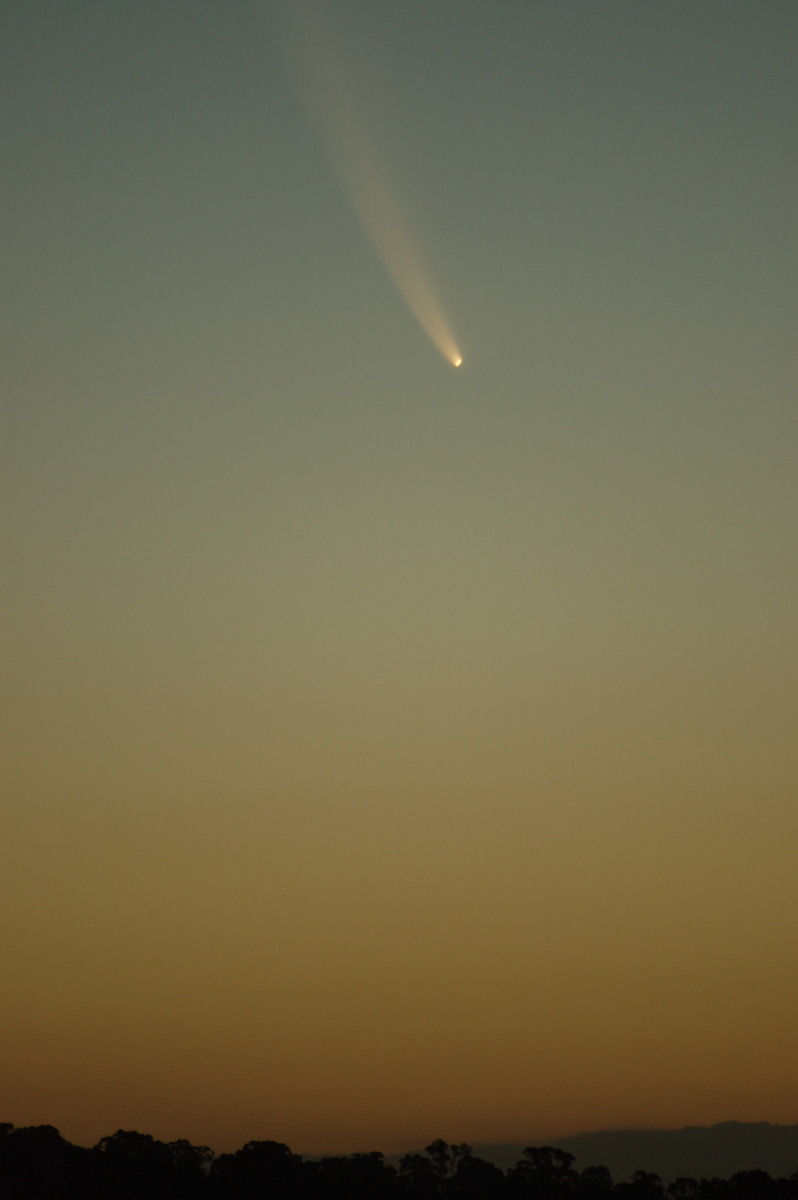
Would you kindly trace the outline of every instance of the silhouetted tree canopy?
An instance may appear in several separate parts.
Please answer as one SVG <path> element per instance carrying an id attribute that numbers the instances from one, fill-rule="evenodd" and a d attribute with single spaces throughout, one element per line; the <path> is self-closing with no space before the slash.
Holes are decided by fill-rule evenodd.
<path id="1" fill-rule="evenodd" d="M 470 1145 L 432 1141 L 424 1151 L 403 1156 L 397 1169 L 378 1152 L 305 1159 L 278 1141 L 250 1141 L 233 1153 L 214 1154 L 207 1146 L 196 1146 L 183 1139 L 167 1143 L 136 1131 L 117 1130 L 90 1149 L 72 1145 L 51 1125 L 16 1128 L 11 1123 L 0 1123 L 0 1200 L 439 1200 L 681 1200 L 798 1200 L 798 1170 L 788 1178 L 774 1178 L 762 1170 L 738 1172 L 727 1179 L 678 1178 L 665 1189 L 659 1176 L 640 1169 L 630 1179 L 615 1183 L 606 1167 L 590 1166 L 577 1172 L 573 1155 L 551 1146 L 526 1147 L 520 1160 L 506 1171 L 473 1154 Z"/>

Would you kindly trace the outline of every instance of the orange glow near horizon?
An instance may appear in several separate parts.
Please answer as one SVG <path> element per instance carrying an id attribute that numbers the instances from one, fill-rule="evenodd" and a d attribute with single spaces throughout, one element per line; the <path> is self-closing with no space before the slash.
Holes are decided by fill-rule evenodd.
<path id="1" fill-rule="evenodd" d="M 593 712 L 580 763 L 570 762 L 568 730 L 546 721 L 534 732 L 514 726 L 508 711 L 491 713 L 476 691 L 450 698 L 450 717 L 430 694 L 418 713 L 412 671 L 375 705 L 354 676 L 327 708 L 322 689 L 297 725 L 288 674 L 281 680 L 282 706 L 262 711 L 272 748 L 267 768 L 246 707 L 226 714 L 205 689 L 179 704 L 150 692 L 148 721 L 171 728 L 169 744 L 154 745 L 123 785 L 132 803 L 109 820 L 103 797 L 125 804 L 111 758 L 91 761 L 93 798 L 79 795 L 91 759 L 89 730 L 62 714 L 73 735 L 57 755 L 13 779 L 17 796 L 63 788 L 64 763 L 74 764 L 68 822 L 19 813 L 12 830 L 27 869 L 5 875 L 24 911 L 24 940 L 6 923 L 4 1024 L 11 1045 L 38 1048 L 7 1058 L 0 1089 L 4 1114 L 17 1124 L 51 1122 L 75 1141 L 91 1141 L 119 1126 L 233 1148 L 252 1137 L 276 1138 L 303 1152 L 404 1149 L 438 1136 L 475 1142 L 527 1140 L 600 1127 L 739 1119 L 791 1119 L 795 968 L 772 953 L 790 935 L 793 839 L 770 837 L 741 803 L 742 754 L 715 762 L 696 811 L 693 780 L 707 765 L 701 756 L 669 761 L 666 725 L 685 718 L 678 694 L 660 693 L 658 738 L 626 707 L 620 733 L 615 698 Z M 113 717 L 85 694 L 81 706 L 113 748 Z M 633 804 L 644 787 L 655 832 L 642 829 Z M 796 823 L 784 790 L 781 820 Z M 378 758 L 363 754 L 364 743 L 383 746 Z M 627 736 L 638 745 L 637 761 L 629 761 Z"/>

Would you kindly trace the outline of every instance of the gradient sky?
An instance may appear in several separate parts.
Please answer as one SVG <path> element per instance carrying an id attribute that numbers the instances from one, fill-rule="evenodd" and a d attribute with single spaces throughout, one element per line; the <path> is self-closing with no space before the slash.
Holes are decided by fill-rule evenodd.
<path id="1" fill-rule="evenodd" d="M 798 739 L 795 380 L 798 4 L 785 0 L 336 0 L 331 21 L 379 142 L 393 197 L 414 235 L 466 360 L 459 371 L 443 361 L 405 307 L 339 185 L 276 5 L 244 0 L 6 0 L 0 66 L 4 135 L 3 375 L 5 776 L 1 850 L 0 1120 L 54 1125 L 86 1143 L 121 1126 L 233 1149 L 249 1138 L 277 1138 L 301 1152 L 404 1149 L 431 1140 L 528 1141 L 591 1128 L 745 1120 L 798 1121 Z M 298 24 L 300 42 L 317 19 L 306 8 Z"/>

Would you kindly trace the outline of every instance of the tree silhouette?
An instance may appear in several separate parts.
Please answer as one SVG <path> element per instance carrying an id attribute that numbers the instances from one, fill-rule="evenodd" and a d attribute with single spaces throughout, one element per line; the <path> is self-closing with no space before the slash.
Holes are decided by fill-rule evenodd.
<path id="1" fill-rule="evenodd" d="M 229 1197 L 233 1200 L 261 1200 L 266 1193 L 271 1200 L 292 1200 L 303 1196 L 303 1176 L 301 1156 L 294 1155 L 285 1144 L 272 1141 L 250 1141 L 234 1154 L 223 1154 L 213 1161 L 209 1174 L 209 1189 L 212 1196 Z"/>
<path id="2" fill-rule="evenodd" d="M 171 1200 L 175 1178 L 175 1162 L 170 1146 L 138 1131 L 119 1130 L 114 1134 L 101 1139 L 92 1152 L 98 1167 L 96 1178 L 99 1195 L 115 1200 L 138 1200 L 146 1197 L 155 1200 Z"/>
<path id="3" fill-rule="evenodd" d="M 397 1171 L 385 1163 L 384 1156 L 378 1152 L 345 1156 L 332 1156 L 304 1164 L 305 1196 L 326 1200 L 390 1200 L 397 1195 Z"/>
<path id="4" fill-rule="evenodd" d="M 214 1156 L 209 1147 L 193 1145 L 184 1139 L 166 1143 L 135 1131 L 122 1130 L 103 1138 L 90 1150 L 70 1144 L 50 1125 L 15 1128 L 11 1123 L 0 1123 L 0 1200 L 798 1200 L 798 1172 L 787 1178 L 773 1178 L 763 1170 L 742 1171 L 726 1179 L 678 1178 L 665 1189 L 659 1176 L 639 1169 L 630 1180 L 614 1184 L 607 1168 L 593 1165 L 579 1173 L 573 1168 L 574 1156 L 550 1146 L 525 1148 L 521 1160 L 506 1171 L 472 1154 L 470 1146 L 436 1139 L 423 1152 L 403 1156 L 398 1171 L 377 1152 L 305 1161 L 281 1142 L 249 1141 L 236 1152 Z"/>
<path id="5" fill-rule="evenodd" d="M 423 1154 L 414 1153 L 403 1156 L 400 1161 L 398 1177 L 401 1193 L 423 1200 L 429 1200 L 439 1195 L 439 1180 L 434 1168 L 432 1160 Z"/>
<path id="6" fill-rule="evenodd" d="M 457 1163 L 454 1175 L 447 1180 L 444 1186 L 445 1194 L 464 1200 L 498 1200 L 504 1193 L 505 1178 L 502 1172 L 496 1165 L 469 1152 L 461 1156 Z"/>
<path id="7" fill-rule="evenodd" d="M 535 1147 L 524 1148 L 522 1159 L 508 1173 L 508 1182 L 511 1195 L 533 1197 L 537 1200 L 562 1200 L 574 1190 L 578 1182 L 578 1174 L 573 1169 L 574 1156 L 551 1146 Z"/>
<path id="8" fill-rule="evenodd" d="M 7 1200 L 82 1200 L 82 1182 L 86 1175 L 85 1166 L 88 1151 L 67 1142 L 54 1127 L 47 1125 L 16 1128 L 5 1123 L 0 1141 L 0 1198 Z"/>
<path id="9" fill-rule="evenodd" d="M 660 1176 L 654 1173 L 639 1170 L 634 1173 L 631 1181 L 617 1184 L 616 1193 L 622 1200 L 662 1200 L 664 1193 L 663 1185 Z"/>
<path id="10" fill-rule="evenodd" d="M 691 1177 L 679 1177 L 667 1186 L 666 1193 L 670 1200 L 695 1200 L 700 1194 L 700 1185 L 698 1181 Z"/>

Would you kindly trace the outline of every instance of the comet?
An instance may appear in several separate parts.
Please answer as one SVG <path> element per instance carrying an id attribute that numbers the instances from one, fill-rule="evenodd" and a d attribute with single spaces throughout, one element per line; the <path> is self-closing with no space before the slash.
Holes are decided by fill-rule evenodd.
<path id="1" fill-rule="evenodd" d="M 409 225 L 395 200 L 396 188 L 391 186 L 384 141 L 368 115 L 373 108 L 358 88 L 337 37 L 333 34 L 321 5 L 310 1 L 300 5 L 294 0 L 289 10 L 286 6 L 282 22 L 286 43 L 304 102 L 318 130 L 333 171 L 355 217 L 414 318 L 441 355 L 456 369 L 463 364 L 462 354 Z"/>

